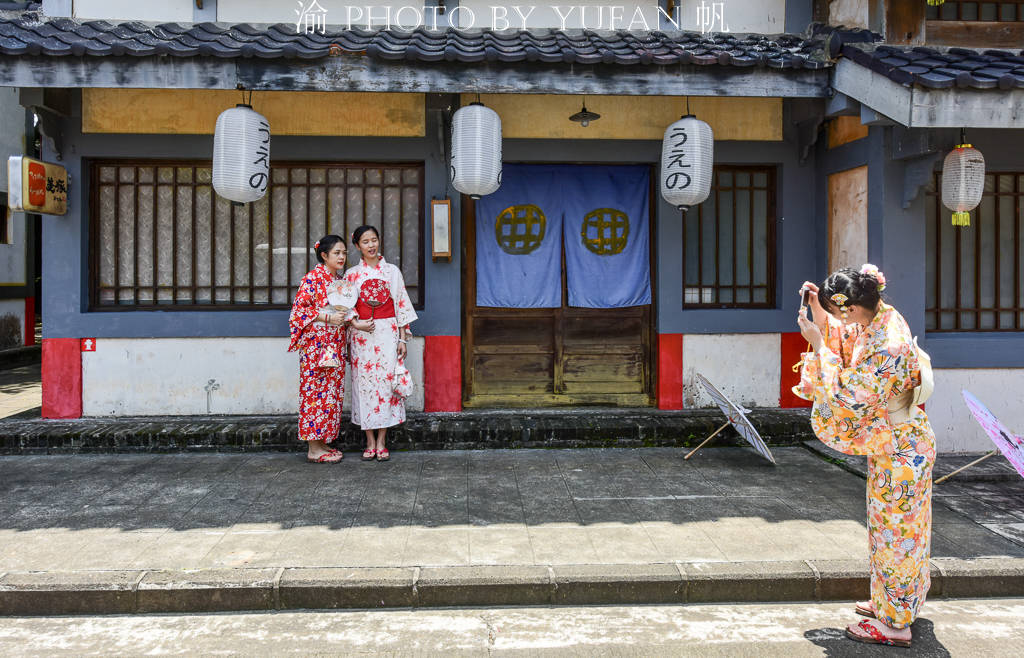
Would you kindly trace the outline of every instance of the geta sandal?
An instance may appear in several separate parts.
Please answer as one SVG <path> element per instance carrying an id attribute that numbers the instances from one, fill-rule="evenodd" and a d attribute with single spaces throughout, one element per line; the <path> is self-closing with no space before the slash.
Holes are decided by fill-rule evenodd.
<path id="1" fill-rule="evenodd" d="M 911 641 L 893 638 L 888 637 L 881 632 L 868 620 L 864 619 L 859 622 L 856 626 L 869 635 L 865 636 L 853 633 L 848 626 L 845 631 L 848 638 L 855 641 L 868 644 L 875 644 L 908 648 L 911 647 Z"/>

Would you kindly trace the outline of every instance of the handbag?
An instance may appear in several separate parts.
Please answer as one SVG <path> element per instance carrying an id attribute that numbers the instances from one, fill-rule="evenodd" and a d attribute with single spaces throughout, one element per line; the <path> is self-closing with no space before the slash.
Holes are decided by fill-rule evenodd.
<path id="1" fill-rule="evenodd" d="M 396 395 L 404 399 L 409 397 L 413 391 L 414 387 L 413 381 L 410 373 L 404 364 L 404 360 L 399 359 L 396 364 L 394 375 L 394 379 L 393 390 Z"/>
<path id="2" fill-rule="evenodd" d="M 914 346 L 918 357 L 921 380 L 921 384 L 913 389 L 913 393 L 912 406 L 918 406 L 923 405 L 930 397 L 934 388 L 934 381 L 933 370 L 930 357 L 918 344 L 916 335 L 914 338 Z"/>

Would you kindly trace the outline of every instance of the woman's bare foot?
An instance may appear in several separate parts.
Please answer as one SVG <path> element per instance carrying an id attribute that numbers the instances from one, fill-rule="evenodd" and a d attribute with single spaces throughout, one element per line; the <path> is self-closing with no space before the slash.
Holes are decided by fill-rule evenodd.
<path id="1" fill-rule="evenodd" d="M 868 617 L 876 617 L 873 603 L 868 600 L 866 601 L 858 601 L 855 605 L 855 611 L 859 614 Z"/>
<path id="2" fill-rule="evenodd" d="M 307 460 L 311 462 L 324 463 L 334 463 L 342 460 L 343 454 L 339 451 L 331 448 L 323 441 L 309 441 L 307 447 Z"/>

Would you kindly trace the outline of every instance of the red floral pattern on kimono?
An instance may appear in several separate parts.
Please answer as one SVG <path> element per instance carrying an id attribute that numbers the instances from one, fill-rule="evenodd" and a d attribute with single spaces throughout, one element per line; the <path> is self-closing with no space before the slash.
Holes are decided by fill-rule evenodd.
<path id="1" fill-rule="evenodd" d="M 792 389 L 799 396 L 814 402 L 810 421 L 817 437 L 825 444 L 846 454 L 868 456 L 867 498 L 871 579 L 871 598 L 878 620 L 900 629 L 914 622 L 930 586 L 930 556 L 932 473 L 935 457 L 935 436 L 925 413 L 915 406 L 904 416 L 897 410 L 897 423 L 890 418 L 890 410 L 907 407 L 913 388 L 921 384 L 920 365 L 910 329 L 902 316 L 891 306 L 884 304 L 865 330 L 856 324 L 844 325 L 829 315 L 826 341 L 816 353 L 804 353 L 800 384 Z"/>
<path id="2" fill-rule="evenodd" d="M 344 389 L 344 360 L 345 328 L 314 321 L 318 312 L 328 306 L 328 291 L 335 278 L 322 263 L 307 274 L 298 288 L 289 321 L 291 340 L 287 351 L 300 351 L 300 372 L 299 441 L 322 440 L 329 443 L 339 437 Z M 321 360 L 332 355 L 338 357 L 340 367 L 328 368 L 319 367 Z"/>
<path id="3" fill-rule="evenodd" d="M 352 422 L 364 429 L 377 429 L 390 427 L 403 423 L 406 417 L 404 398 L 395 391 L 398 362 L 397 352 L 400 326 L 407 328 L 417 317 L 408 294 L 399 268 L 387 262 L 381 257 L 376 267 L 371 267 L 361 262 L 346 273 L 345 280 L 362 291 L 362 284 L 368 280 L 379 279 L 387 285 L 393 305 L 394 317 L 382 317 L 381 310 L 387 308 L 385 315 L 392 313 L 388 303 L 372 311 L 375 318 L 375 330 L 371 332 L 352 330 L 349 337 L 349 352 L 352 369 Z"/>

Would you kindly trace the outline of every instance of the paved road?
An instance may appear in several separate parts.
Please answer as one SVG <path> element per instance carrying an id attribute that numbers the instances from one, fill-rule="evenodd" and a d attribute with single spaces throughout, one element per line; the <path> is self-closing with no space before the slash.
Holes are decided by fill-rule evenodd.
<path id="1" fill-rule="evenodd" d="M 193 654 L 244 655 L 313 654 L 460 655 L 677 656 L 831 656 L 1018 656 L 1024 641 L 1024 599 L 930 601 L 915 627 L 915 646 L 909 650 L 865 646 L 845 639 L 842 626 L 856 618 L 849 603 L 824 604 L 529 608 L 366 611 L 40 618 L 0 618 L 0 655 Z"/>
<path id="2" fill-rule="evenodd" d="M 0 370 L 0 418 L 6 418 L 39 407 L 41 403 L 41 368 L 40 364 L 36 364 L 5 370 Z"/>

